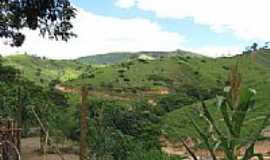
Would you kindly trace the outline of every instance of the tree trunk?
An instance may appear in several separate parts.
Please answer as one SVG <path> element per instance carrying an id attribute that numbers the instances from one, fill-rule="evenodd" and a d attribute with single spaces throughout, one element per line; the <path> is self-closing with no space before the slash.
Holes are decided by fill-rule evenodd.
<path id="1" fill-rule="evenodd" d="M 81 92 L 81 97 L 80 114 L 80 120 L 81 124 L 80 129 L 80 160 L 86 160 L 88 156 L 88 141 L 87 137 L 88 131 L 88 115 L 89 117 L 88 110 L 87 101 L 88 91 L 86 87 L 82 87 Z"/>
<path id="2" fill-rule="evenodd" d="M 22 101 L 22 91 L 21 87 L 18 87 L 17 92 L 17 116 L 16 114 L 17 118 L 17 124 L 20 129 L 22 126 L 22 114 L 23 110 Z"/>
<path id="3" fill-rule="evenodd" d="M 23 119 L 22 116 L 23 112 L 22 99 L 22 90 L 20 86 L 19 85 L 17 92 L 17 109 L 16 113 L 17 111 L 16 115 L 17 127 L 19 128 L 23 128 L 23 121 L 22 123 Z M 17 146 L 20 150 L 21 146 L 20 137 L 19 139 L 18 137 Z"/>

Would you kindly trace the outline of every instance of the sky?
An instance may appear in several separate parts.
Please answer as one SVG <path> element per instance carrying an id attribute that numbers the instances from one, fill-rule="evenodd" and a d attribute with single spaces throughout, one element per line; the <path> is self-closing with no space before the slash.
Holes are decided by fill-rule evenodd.
<path id="1" fill-rule="evenodd" d="M 0 38 L 0 54 L 5 55 L 28 52 L 26 53 L 57 59 L 69 59 L 84 56 L 114 52 L 123 52 L 127 51 L 131 52 L 144 51 L 172 51 L 178 49 L 188 50 L 212 57 L 237 54 L 244 50 L 246 46 L 256 42 L 262 45 L 266 42 L 270 40 L 270 27 L 269 14 L 270 0 L 71 0 L 72 4 L 77 7 L 77 17 L 73 21 L 74 28 L 73 31 L 79 36 L 66 42 L 49 40 L 39 37 L 37 31 L 31 31 L 27 29 L 23 31 L 26 35 L 26 40 L 22 47 L 17 48 L 5 45 L 4 40 Z"/>

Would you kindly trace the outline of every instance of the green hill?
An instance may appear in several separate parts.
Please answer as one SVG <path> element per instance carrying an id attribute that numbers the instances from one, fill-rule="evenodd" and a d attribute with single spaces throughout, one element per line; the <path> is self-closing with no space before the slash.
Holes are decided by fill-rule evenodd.
<path id="1" fill-rule="evenodd" d="M 198 110 L 198 98 L 204 98 L 219 127 L 223 129 L 221 117 L 215 104 L 215 97 L 222 92 L 227 80 L 231 67 L 237 64 L 241 73 L 243 85 L 256 90 L 256 107 L 250 111 L 245 122 L 246 127 L 241 136 L 241 140 L 254 131 L 264 116 L 270 109 L 270 50 L 262 50 L 252 54 L 248 54 L 227 58 L 219 58 L 215 59 L 186 53 L 142 52 L 138 54 L 124 54 L 128 57 L 109 55 L 103 55 L 116 58 L 109 64 L 110 58 L 105 60 L 108 65 L 100 65 L 97 61 L 81 61 L 85 58 L 74 60 L 54 60 L 26 55 L 17 55 L 4 58 L 4 65 L 13 66 L 21 71 L 22 77 L 20 83 L 16 80 L 16 71 L 11 67 L 0 66 L 2 75 L 9 74 L 13 77 L 6 76 L 1 82 L 1 94 L 0 103 L 1 113 L 5 115 L 15 115 L 17 99 L 13 94 L 21 88 L 27 99 L 23 98 L 25 104 L 35 104 L 43 116 L 48 118 L 56 131 L 55 135 L 66 137 L 73 140 L 78 140 L 79 132 L 79 125 L 78 118 L 80 98 L 76 93 L 81 86 L 88 86 L 90 90 L 89 102 L 90 114 L 89 138 L 97 147 L 105 141 L 110 143 L 114 148 L 118 146 L 125 148 L 125 144 L 119 144 L 118 137 L 121 137 L 121 141 L 125 140 L 132 146 L 128 149 L 136 154 L 142 152 L 142 150 L 135 152 L 134 145 L 140 148 L 146 144 L 151 144 L 151 149 L 156 148 L 160 149 L 160 136 L 164 136 L 169 140 L 178 142 L 181 137 L 198 137 L 186 115 L 190 114 L 203 129 L 207 129 Z M 44 85 L 57 78 L 62 81 L 57 87 Z M 104 146 L 98 149 L 103 154 Z M 8 109 L 7 105 L 13 106 L 13 110 Z M 32 81 L 36 82 L 39 86 L 34 85 Z M 41 107 L 49 105 L 52 107 Z M 112 137 L 113 141 L 107 139 Z"/>
<path id="2" fill-rule="evenodd" d="M 213 113 L 216 113 L 216 108 L 210 106 L 214 106 L 214 99 L 216 94 L 222 91 L 227 79 L 230 68 L 234 65 L 238 64 L 242 77 L 243 85 L 257 90 L 257 107 L 252 116 L 248 117 L 251 122 L 243 133 L 244 134 L 250 133 L 260 121 L 262 116 L 270 110 L 270 51 L 259 51 L 253 55 L 244 55 L 227 58 L 219 58 L 215 59 L 204 57 L 175 56 L 156 59 L 157 60 L 146 60 L 134 59 L 130 61 L 112 65 L 108 67 L 92 69 L 86 77 L 67 81 L 65 85 L 76 87 L 83 85 L 87 85 L 91 86 L 95 89 L 103 89 L 104 92 L 113 92 L 114 95 L 125 95 L 134 98 L 136 96 L 153 99 L 153 97 L 160 106 L 160 99 L 165 98 L 171 98 L 172 103 L 167 103 L 167 105 L 175 105 L 173 110 L 162 117 L 162 133 L 171 139 L 177 139 L 182 136 L 186 135 L 195 136 L 194 131 L 190 124 L 186 118 L 187 113 L 191 113 L 199 121 L 201 121 L 199 115 L 195 113 L 191 106 L 197 105 L 195 98 L 197 94 L 203 94 L 209 101 L 209 105 Z M 165 89 L 170 92 L 165 95 L 159 94 L 148 96 L 149 91 L 161 91 Z M 192 99 L 191 101 L 187 101 L 177 98 L 181 96 Z M 215 115 L 218 120 L 220 115 Z M 187 106 L 184 105 L 186 102 Z"/>
<path id="3" fill-rule="evenodd" d="M 114 64 L 123 62 L 134 59 L 138 58 L 141 55 L 145 55 L 150 56 L 156 58 L 166 57 L 181 56 L 188 56 L 192 57 L 197 56 L 201 56 L 198 54 L 186 51 L 181 50 L 177 50 L 177 51 L 168 52 L 152 51 L 134 52 L 136 53 L 128 52 L 119 52 L 104 54 L 96 55 L 92 56 L 82 57 L 77 59 L 78 61 L 83 63 L 84 64 L 95 64 L 99 65 L 110 64 Z"/>
<path id="4" fill-rule="evenodd" d="M 103 67 L 105 63 L 107 65 L 118 64 L 122 62 L 126 62 L 131 60 L 138 59 L 140 56 L 145 55 L 156 58 L 176 56 L 177 55 L 186 56 L 188 55 L 193 56 L 197 55 L 190 52 L 183 51 L 179 51 L 181 50 L 173 52 L 149 52 L 127 53 L 129 52 L 123 53 L 112 53 L 108 54 L 91 56 L 87 57 L 83 57 L 73 60 L 56 60 L 48 59 L 44 57 L 39 57 L 31 55 L 23 54 L 14 55 L 4 58 L 4 65 L 12 66 L 20 70 L 23 76 L 28 79 L 34 81 L 39 84 L 45 84 L 52 80 L 57 79 L 63 81 L 72 80 L 78 78 L 83 72 L 87 72 L 87 68 L 92 67 L 96 68 L 99 67 Z"/>
<path id="5" fill-rule="evenodd" d="M 12 66 L 21 71 L 23 77 L 24 77 L 39 84 L 45 84 L 52 80 L 58 79 L 62 81 L 70 80 L 78 77 L 81 73 L 80 71 L 83 67 L 83 65 L 78 62 L 74 60 L 53 60 L 34 56 L 19 54 L 21 55 L 14 55 L 4 58 L 4 65 L 7 65 Z"/>
<path id="6" fill-rule="evenodd" d="M 84 77 L 66 82 L 66 85 L 76 87 L 83 85 L 88 85 L 92 86 L 96 88 L 102 88 L 110 90 L 113 89 L 140 90 L 147 90 L 161 88 L 167 88 L 170 90 L 174 91 L 178 89 L 184 89 L 189 86 L 196 84 L 195 86 L 202 84 L 204 84 L 204 87 L 211 87 L 216 86 L 217 82 L 214 77 L 209 77 L 208 73 L 204 73 L 199 67 L 201 64 L 207 63 L 211 63 L 212 59 L 203 57 L 187 57 L 178 56 L 174 57 L 161 58 L 154 60 L 149 60 L 135 59 L 131 61 L 125 62 L 118 64 L 111 65 L 107 67 L 99 68 L 89 68 L 85 71 L 85 75 Z M 198 65 L 192 65 L 196 63 Z"/>
<path id="7" fill-rule="evenodd" d="M 222 58 L 214 60 L 207 64 L 200 64 L 196 66 L 202 71 L 209 76 L 209 79 L 213 79 L 222 75 L 222 79 L 225 79 L 227 75 L 227 71 L 223 69 L 228 67 L 238 62 L 239 66 L 242 76 L 243 85 L 247 86 L 256 90 L 257 91 L 256 100 L 256 108 L 252 110 L 247 118 L 249 123 L 246 124 L 246 129 L 243 133 L 243 137 L 250 133 L 258 127 L 262 120 L 262 116 L 268 113 L 270 109 L 270 67 L 269 68 L 270 60 L 270 53 L 264 53 L 260 52 L 256 54 L 255 58 L 253 58 L 249 55 L 245 56 L 240 56 L 232 58 Z M 182 106 L 181 108 L 169 113 L 163 117 L 163 125 L 162 129 L 164 135 L 173 140 L 179 140 L 180 137 L 188 135 L 192 137 L 196 136 L 194 129 L 191 125 L 190 121 L 187 117 L 187 114 L 192 114 L 199 124 L 202 121 L 198 113 L 191 107 L 200 105 L 198 104 L 194 104 L 187 106 Z M 216 114 L 218 109 L 215 106 L 215 100 L 213 99 L 208 101 L 208 105 L 218 123 L 221 119 L 221 115 Z M 202 127 L 205 124 L 201 123 Z"/>

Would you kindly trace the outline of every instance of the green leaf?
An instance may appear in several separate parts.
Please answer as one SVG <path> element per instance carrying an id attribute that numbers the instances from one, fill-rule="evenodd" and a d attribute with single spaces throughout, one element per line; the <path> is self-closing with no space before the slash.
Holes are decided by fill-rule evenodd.
<path id="1" fill-rule="evenodd" d="M 214 150 L 212 146 L 209 142 L 208 136 L 205 134 L 203 132 L 200 128 L 196 123 L 193 118 L 192 119 L 190 115 L 190 119 L 191 121 L 193 126 L 199 135 L 202 139 L 207 148 L 211 155 L 213 159 L 213 160 L 217 160 L 216 156 L 215 155 Z"/>

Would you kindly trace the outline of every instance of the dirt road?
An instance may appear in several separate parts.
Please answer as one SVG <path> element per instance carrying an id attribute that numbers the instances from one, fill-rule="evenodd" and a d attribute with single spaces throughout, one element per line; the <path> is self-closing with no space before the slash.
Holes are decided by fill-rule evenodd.
<path id="1" fill-rule="evenodd" d="M 27 139 L 22 139 L 22 160 L 44 160 L 44 156 L 37 152 L 37 151 L 39 148 L 39 138 L 25 138 Z M 73 154 L 63 154 L 64 159 L 67 160 L 79 160 L 79 157 L 77 155 Z M 56 154 L 48 154 L 47 156 L 47 160 L 61 160 L 59 156 Z"/>

